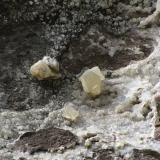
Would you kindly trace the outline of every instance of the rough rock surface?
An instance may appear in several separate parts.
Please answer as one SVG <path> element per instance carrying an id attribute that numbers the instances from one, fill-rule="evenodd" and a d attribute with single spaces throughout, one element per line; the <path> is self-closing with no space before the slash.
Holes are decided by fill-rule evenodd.
<path id="1" fill-rule="evenodd" d="M 151 37 L 145 33 L 144 34 L 141 32 L 137 30 L 131 30 L 120 36 L 115 36 L 111 33 L 108 33 L 107 29 L 106 28 L 106 24 L 96 24 L 87 28 L 81 36 L 80 39 L 75 40 L 70 44 L 69 48 L 66 53 L 62 56 L 62 66 L 68 71 L 72 73 L 78 73 L 85 67 L 89 68 L 93 67 L 97 65 L 101 68 L 106 68 L 111 70 L 126 66 L 133 61 L 144 59 L 146 57 L 153 51 L 153 42 L 152 37 Z"/>
<path id="2" fill-rule="evenodd" d="M 160 142 L 154 139 L 153 135 L 154 127 L 154 123 L 155 107 L 152 103 L 155 92 L 153 91 L 159 83 L 160 67 L 160 48 L 159 27 L 153 27 L 150 29 L 138 29 L 139 22 L 154 12 L 156 4 L 156 0 L 83 0 L 71 0 L 69 4 L 67 0 L 53 0 L 52 9 L 48 16 L 41 17 L 44 13 L 40 11 L 40 18 L 43 23 L 28 23 L 16 25 L 0 25 L 0 129 L 0 159 L 7 160 L 18 160 L 22 159 L 33 160 L 74 160 L 93 159 L 95 151 L 105 149 L 109 146 L 116 147 L 116 144 L 126 144 L 122 150 L 123 154 L 135 148 L 144 149 L 148 148 L 160 152 Z M 82 139 L 81 143 L 72 149 L 66 150 L 63 154 L 46 152 L 35 152 L 39 147 L 29 149 L 36 154 L 32 155 L 12 149 L 13 142 L 21 135 L 24 134 L 18 142 L 20 147 L 24 147 L 23 142 L 30 142 L 32 145 L 41 143 L 43 147 L 39 150 L 48 149 L 48 144 L 42 137 L 46 136 L 49 141 L 52 134 L 46 128 L 60 128 L 70 131 Z M 84 95 L 79 82 L 77 78 L 79 73 L 96 65 L 100 66 L 106 78 L 104 82 L 104 90 L 103 94 L 93 100 Z M 35 62 L 43 58 L 45 56 L 56 57 L 60 63 L 60 67 L 63 75 L 61 79 L 52 81 L 37 81 L 31 78 L 29 71 L 30 66 Z M 62 117 L 62 108 L 66 102 L 74 103 L 81 114 L 76 123 L 70 123 Z M 115 113 L 116 107 L 120 104 L 124 104 L 128 99 L 132 99 L 136 94 L 137 102 L 130 105 L 120 114 Z M 90 148 L 85 148 L 84 140 L 82 136 L 82 132 L 94 133 L 95 137 L 88 138 L 91 142 Z M 22 8 L 23 15 L 19 17 L 20 19 L 27 14 L 32 12 L 35 8 L 40 7 L 38 3 L 33 3 L 31 9 L 26 12 Z M 110 157 L 119 156 L 119 154 L 108 150 Z M 149 104 L 149 111 L 143 112 L 144 104 Z M 33 142 L 33 135 L 40 140 Z M 149 158 L 137 152 L 140 157 Z M 40 130 L 45 131 L 39 135 L 39 132 L 34 132 Z M 50 5 L 45 5 L 48 12 Z M 109 156 L 102 152 L 101 156 Z M 154 159 L 154 155 L 150 154 L 149 156 Z M 24 1 L 28 5 L 29 1 Z M 29 131 L 32 135 L 27 135 Z"/>
<path id="3" fill-rule="evenodd" d="M 78 141 L 77 136 L 76 136 L 72 133 L 69 131 L 57 128 L 50 128 L 48 129 L 44 129 L 34 132 L 27 132 L 20 137 L 18 141 L 16 141 L 15 145 L 16 149 L 20 149 L 20 150 L 25 152 L 27 151 L 32 154 L 35 152 L 42 151 L 49 151 L 53 152 L 61 149 L 61 147 L 65 148 L 63 150 L 67 148 L 71 148 L 71 147 L 75 146 Z"/>
<path id="4" fill-rule="evenodd" d="M 98 156 L 97 156 L 96 160 L 113 160 L 115 159 L 119 160 L 123 160 L 123 157 L 122 156 L 118 156 L 113 149 L 104 149 L 106 150 L 102 150 L 98 152 Z"/>
<path id="5" fill-rule="evenodd" d="M 137 160 L 160 160 L 160 153 L 156 152 L 152 150 L 149 150 L 145 149 L 147 150 L 142 150 L 134 149 L 133 152 L 132 158 L 130 159 Z"/>

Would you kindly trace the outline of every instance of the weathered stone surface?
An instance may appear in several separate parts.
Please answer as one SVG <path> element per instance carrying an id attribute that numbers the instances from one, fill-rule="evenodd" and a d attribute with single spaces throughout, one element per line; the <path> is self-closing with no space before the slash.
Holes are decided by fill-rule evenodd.
<path id="1" fill-rule="evenodd" d="M 78 112 L 75 108 L 74 110 L 74 105 L 71 103 L 67 103 L 64 105 L 63 112 L 62 116 L 68 120 L 71 121 L 75 122 L 79 116 L 79 110 Z"/>
<path id="2" fill-rule="evenodd" d="M 100 95 L 102 91 L 102 80 L 104 80 L 104 76 L 103 75 L 98 67 L 93 67 L 95 68 L 89 69 L 82 74 L 80 78 L 79 78 L 82 84 L 84 91 L 88 94 L 93 97 Z"/>
<path id="3" fill-rule="evenodd" d="M 42 129 L 38 131 L 34 132 L 27 132 L 20 137 L 18 141 L 16 141 L 15 146 L 15 148 L 24 152 L 28 151 L 28 152 L 32 154 L 32 153 L 40 151 L 56 151 L 60 149 L 60 147 L 69 148 L 74 146 L 78 141 L 77 136 L 76 136 L 72 133 L 70 131 L 57 128 L 50 128 L 48 129 Z"/>

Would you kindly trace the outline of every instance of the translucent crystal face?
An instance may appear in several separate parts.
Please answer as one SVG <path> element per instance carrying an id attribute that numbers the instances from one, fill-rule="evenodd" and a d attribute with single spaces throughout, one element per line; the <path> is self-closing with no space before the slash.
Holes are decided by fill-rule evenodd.
<path id="1" fill-rule="evenodd" d="M 100 77 L 102 81 L 106 79 L 105 78 L 101 71 L 99 70 L 101 69 L 97 66 L 90 69 L 92 71 Z"/>
<path id="2" fill-rule="evenodd" d="M 79 116 L 79 112 L 73 108 L 73 105 L 69 103 L 68 103 L 64 106 L 63 113 L 63 117 L 71 121 L 76 121 Z"/>
<path id="3" fill-rule="evenodd" d="M 58 76 L 58 74 L 51 70 L 51 68 L 45 63 L 43 62 L 45 61 L 40 60 L 39 61 L 31 66 L 30 71 L 33 77 L 38 78 L 36 79 L 41 80 L 49 78 L 57 78 Z"/>
<path id="4" fill-rule="evenodd" d="M 84 72 L 80 78 L 80 80 L 82 84 L 84 91 L 90 95 L 90 96 L 94 97 L 101 94 L 102 88 L 102 80 L 104 80 L 104 76 L 103 75 L 98 67 L 93 67 L 92 69 L 88 69 L 88 70 Z"/>

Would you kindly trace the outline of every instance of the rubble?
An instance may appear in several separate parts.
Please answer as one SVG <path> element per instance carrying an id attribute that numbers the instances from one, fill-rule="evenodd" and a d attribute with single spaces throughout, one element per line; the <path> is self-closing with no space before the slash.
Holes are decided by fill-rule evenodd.
<path id="1" fill-rule="evenodd" d="M 91 143 L 90 139 L 86 139 L 85 142 L 84 146 L 87 148 L 90 148 L 92 145 L 92 141 Z"/>
<path id="2" fill-rule="evenodd" d="M 83 88 L 83 89 L 86 93 L 92 97 L 95 97 L 101 94 L 102 90 L 102 81 L 105 79 L 99 68 L 100 67 L 94 67 L 92 68 L 87 70 L 82 74 L 80 78 L 79 78 L 82 84 Z"/>

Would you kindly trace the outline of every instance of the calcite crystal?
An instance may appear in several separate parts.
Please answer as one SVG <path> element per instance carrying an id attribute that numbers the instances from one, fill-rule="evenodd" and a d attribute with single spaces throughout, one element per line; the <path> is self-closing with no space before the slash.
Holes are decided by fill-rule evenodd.
<path id="1" fill-rule="evenodd" d="M 100 69 L 97 65 L 96 67 L 91 68 L 90 70 L 92 71 L 99 76 L 102 81 L 106 79 L 105 78 Z"/>
<path id="2" fill-rule="evenodd" d="M 102 90 L 102 82 L 105 78 L 103 74 L 101 72 L 99 68 L 100 67 L 94 67 L 92 68 L 87 70 L 83 73 L 79 79 L 81 81 L 83 89 L 86 93 L 93 97 L 95 97 L 101 94 Z"/>
<path id="3" fill-rule="evenodd" d="M 33 77 L 37 78 L 38 80 L 51 79 L 56 79 L 60 77 L 59 70 L 59 66 L 58 62 L 54 59 L 52 59 L 49 57 L 45 57 L 41 60 L 40 60 L 31 66 L 30 70 L 30 74 L 31 73 Z"/>
<path id="4" fill-rule="evenodd" d="M 75 108 L 74 110 L 74 105 L 71 103 L 67 103 L 64 105 L 63 112 L 62 116 L 68 120 L 73 122 L 77 121 L 77 120 L 79 116 L 79 110 L 78 112 Z"/>

